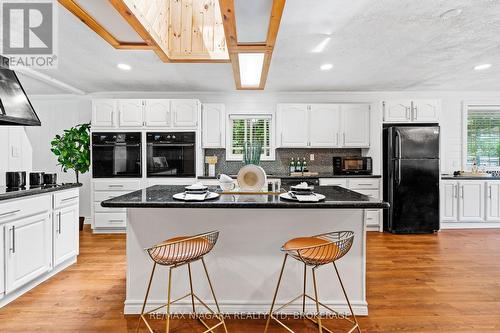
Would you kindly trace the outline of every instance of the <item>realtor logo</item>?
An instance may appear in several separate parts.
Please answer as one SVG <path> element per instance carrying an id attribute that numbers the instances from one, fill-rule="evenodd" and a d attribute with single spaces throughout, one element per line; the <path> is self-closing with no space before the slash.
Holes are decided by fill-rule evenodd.
<path id="1" fill-rule="evenodd" d="M 0 0 L 1 5 L 2 31 L 2 54 L 9 59 L 10 67 L 25 66 L 43 68 L 55 68 L 57 57 L 55 53 L 56 47 L 56 27 L 57 17 L 55 12 L 57 7 L 53 0 L 22 1 L 18 0 Z"/>

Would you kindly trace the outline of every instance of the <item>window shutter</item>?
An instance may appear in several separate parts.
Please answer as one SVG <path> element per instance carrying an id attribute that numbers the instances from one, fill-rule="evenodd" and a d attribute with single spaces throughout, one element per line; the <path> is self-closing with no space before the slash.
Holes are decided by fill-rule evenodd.
<path id="1" fill-rule="evenodd" d="M 490 105 L 470 105 L 468 108 L 467 131 L 467 164 L 471 166 L 475 160 L 477 165 L 486 166 L 499 166 L 500 148 L 500 106 Z"/>

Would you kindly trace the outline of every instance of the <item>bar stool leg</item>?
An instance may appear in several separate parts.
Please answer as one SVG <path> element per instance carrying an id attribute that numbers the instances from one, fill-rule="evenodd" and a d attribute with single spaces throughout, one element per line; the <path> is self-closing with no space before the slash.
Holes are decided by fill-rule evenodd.
<path id="1" fill-rule="evenodd" d="M 138 332 L 140 327 L 141 322 L 143 319 L 143 317 L 147 301 L 150 290 L 150 289 L 154 275 L 155 269 L 157 264 L 155 261 L 151 272 L 149 281 L 146 293 L 145 298 L 141 312 L 141 313 L 137 327 L 136 332 Z"/>
<path id="2" fill-rule="evenodd" d="M 219 317 L 220 315 L 220 320 L 222 321 L 225 332 L 226 333 L 228 333 L 224 318 L 224 317 L 221 313 L 220 309 L 214 290 L 213 286 L 211 282 L 205 262 L 203 256 L 201 259 L 204 269 L 211 291 L 217 310 Z"/>
<path id="3" fill-rule="evenodd" d="M 322 333 L 323 331 L 321 319 L 321 317 L 319 305 L 318 290 L 316 280 L 316 276 L 315 271 L 317 267 L 314 267 L 312 270 L 313 278 L 313 282 L 315 297 L 316 306 L 317 314 L 317 323 L 319 327 L 319 333 Z"/>
<path id="4" fill-rule="evenodd" d="M 166 319 L 166 333 L 169 333 L 170 323 L 170 311 L 171 295 L 172 275 L 172 267 L 170 267 L 169 272 L 168 291 L 167 301 L 166 314 L 167 318 Z"/>
<path id="5" fill-rule="evenodd" d="M 307 272 L 307 266 L 308 265 L 304 264 L 304 272 L 303 291 L 303 295 L 302 306 L 303 304 L 302 311 L 304 317 L 305 315 L 305 308 L 306 294 L 306 290 Z"/>
<path id="6" fill-rule="evenodd" d="M 344 295 L 351 313 L 353 317 L 356 327 L 358 332 L 361 333 L 360 327 L 357 321 L 356 317 L 354 313 L 348 297 L 341 278 L 335 262 L 333 262 L 333 265 L 334 267 L 339 281 Z"/>
<path id="7" fill-rule="evenodd" d="M 192 310 L 195 315 L 196 315 L 194 299 L 194 295 L 192 279 L 191 266 L 189 262 L 188 265 L 189 278 L 190 286 L 191 296 L 192 306 Z"/>
<path id="8" fill-rule="evenodd" d="M 272 316 L 275 303 L 280 285 L 285 267 L 288 256 L 288 254 L 285 254 L 284 260 L 283 263 L 279 277 L 276 289 L 274 295 L 271 307 L 264 332 L 265 333 L 267 333 L 268 327 Z"/>

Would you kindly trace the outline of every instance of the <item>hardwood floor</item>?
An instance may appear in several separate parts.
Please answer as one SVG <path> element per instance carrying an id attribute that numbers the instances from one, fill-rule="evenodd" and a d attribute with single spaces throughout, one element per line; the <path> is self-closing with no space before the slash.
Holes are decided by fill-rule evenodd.
<path id="1" fill-rule="evenodd" d="M 460 230 L 456 231 L 444 231 L 437 235 L 424 235 L 398 236 L 375 233 L 368 234 L 367 292 L 370 312 L 369 317 L 360 317 L 360 325 L 364 332 L 403 332 L 407 333 L 468 332 L 500 332 L 500 230 Z M 81 235 L 81 252 L 77 263 L 0 310 L 0 332 L 121 332 L 134 331 L 137 321 L 135 316 L 123 317 L 123 304 L 125 289 L 125 235 L 92 235 L 87 228 Z M 229 331 L 244 333 L 263 332 L 265 320 L 240 320 L 232 319 L 227 322 Z M 194 322 L 178 321 L 173 324 L 176 333 L 203 332 L 203 328 Z M 290 325 L 300 333 L 318 332 L 311 324 L 295 321 Z M 270 333 L 286 332 L 274 324 Z M 329 321 L 330 327 L 334 327 L 338 323 Z M 163 328 L 162 324 L 158 322 L 158 328 Z"/>

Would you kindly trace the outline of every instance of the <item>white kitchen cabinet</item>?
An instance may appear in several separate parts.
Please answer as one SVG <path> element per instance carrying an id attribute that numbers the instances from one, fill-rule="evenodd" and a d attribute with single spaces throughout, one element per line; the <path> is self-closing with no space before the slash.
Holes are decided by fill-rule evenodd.
<path id="1" fill-rule="evenodd" d="M 170 100 L 164 99 L 153 99 L 151 100 L 145 100 L 144 105 L 144 115 L 145 125 L 148 127 L 167 127 L 171 126 L 171 115 Z"/>
<path id="2" fill-rule="evenodd" d="M 384 121 L 397 123 L 398 122 L 407 122 L 411 121 L 411 112 L 412 104 L 411 100 L 396 100 L 390 101 L 383 102 L 384 112 Z"/>
<path id="3" fill-rule="evenodd" d="M 5 250 L 4 235 L 4 226 L 0 224 L 0 299 L 3 298 L 5 291 L 5 255 L 4 248 Z"/>
<path id="4" fill-rule="evenodd" d="M 500 182 L 495 181 L 491 181 L 486 183 L 486 216 L 485 214 L 486 221 L 493 222 L 500 222 Z"/>
<path id="5" fill-rule="evenodd" d="M 182 99 L 178 100 L 171 100 L 171 109 L 173 120 L 173 127 L 192 128 L 196 128 L 198 123 L 198 118 L 199 102 L 196 100 L 185 100 Z"/>
<path id="6" fill-rule="evenodd" d="M 51 217 L 49 213 L 44 213 L 25 218 L 5 224 L 6 260 L 6 294 L 11 292 L 49 271 L 52 267 L 52 251 L 51 232 L 52 228 Z"/>
<path id="7" fill-rule="evenodd" d="M 225 104 L 203 104 L 202 113 L 202 148 L 225 148 L 225 130 L 226 126 L 225 109 Z"/>
<path id="8" fill-rule="evenodd" d="M 443 181 L 441 184 L 440 194 L 441 214 L 441 221 L 446 222 L 458 222 L 458 183 L 454 181 Z"/>
<path id="9" fill-rule="evenodd" d="M 370 106 L 367 104 L 343 104 L 341 107 L 342 138 L 341 147 L 370 148 Z"/>
<path id="10" fill-rule="evenodd" d="M 438 122 L 439 118 L 440 102 L 437 100 L 414 100 L 412 106 L 412 117 L 413 121 L 421 123 L 422 122 Z"/>
<path id="11" fill-rule="evenodd" d="M 144 125 L 143 120 L 143 100 L 137 99 L 125 99 L 123 100 L 119 100 L 117 103 L 119 119 L 119 127 L 141 127 Z"/>
<path id="12" fill-rule="evenodd" d="M 92 127 L 114 127 L 117 125 L 117 121 L 116 116 L 117 118 L 116 107 L 116 101 L 109 99 L 102 99 L 98 100 L 92 100 Z"/>
<path id="13" fill-rule="evenodd" d="M 459 220 L 462 221 L 479 222 L 484 221 L 484 199 L 485 195 L 484 188 L 484 181 L 465 181 L 459 183 Z"/>
<path id="14" fill-rule="evenodd" d="M 418 99 L 416 100 L 401 100 L 385 101 L 383 102 L 384 116 L 384 122 L 395 123 L 409 123 L 413 122 L 418 123 L 424 123 L 429 122 L 434 123 L 439 121 L 439 117 L 441 106 L 440 100 L 424 99 Z"/>
<path id="15" fill-rule="evenodd" d="M 308 147 L 338 147 L 340 143 L 340 105 L 336 104 L 314 104 L 309 106 L 309 116 L 308 120 L 309 126 L 309 134 Z"/>
<path id="16" fill-rule="evenodd" d="M 277 132 L 279 136 L 279 147 L 290 148 L 303 148 L 308 147 L 309 143 L 309 125 L 308 127 L 309 120 L 308 105 L 304 104 L 279 104 L 277 111 Z"/>
<path id="17" fill-rule="evenodd" d="M 54 211 L 53 218 L 53 233 L 54 253 L 53 255 L 54 267 L 73 257 L 78 255 L 79 249 L 79 207 L 78 203 Z"/>

